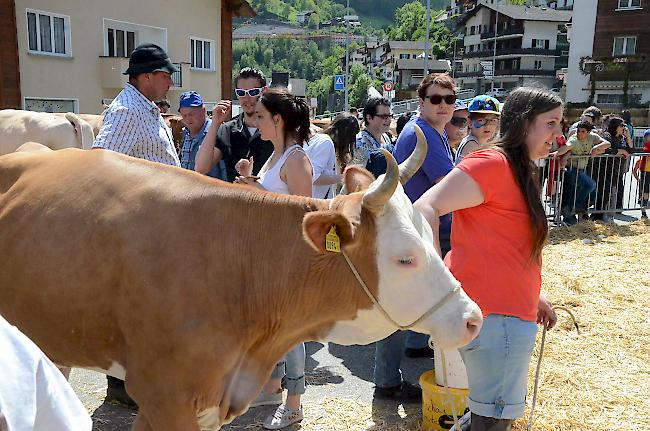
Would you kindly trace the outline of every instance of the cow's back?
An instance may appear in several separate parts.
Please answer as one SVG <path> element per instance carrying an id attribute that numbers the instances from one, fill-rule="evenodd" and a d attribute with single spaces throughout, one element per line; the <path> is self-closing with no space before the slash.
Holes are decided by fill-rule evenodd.
<path id="1" fill-rule="evenodd" d="M 15 151 L 19 146 L 28 141 L 38 142 L 55 150 L 63 148 L 80 148 L 74 126 L 64 116 L 48 113 L 6 109 L 0 111 L 0 155 Z"/>
<path id="2" fill-rule="evenodd" d="M 211 316 L 219 311 L 219 293 L 214 289 L 214 297 L 206 297 L 210 283 L 221 284 L 220 261 L 210 261 L 206 256 L 231 255 L 222 259 L 236 260 L 242 244 L 238 243 L 244 225 L 235 222 L 238 211 L 231 208 L 236 201 L 246 205 L 239 197 L 241 189 L 182 169 L 136 159 L 106 150 L 85 151 L 69 149 L 53 152 L 14 153 L 0 157 L 0 256 L 0 313 L 26 333 L 57 362 L 65 365 L 110 368 L 111 363 L 96 364 L 102 355 L 124 364 L 126 337 L 133 337 L 132 344 L 145 343 L 137 338 L 154 333 L 174 333 L 190 309 L 199 316 Z M 70 352 L 77 352 L 84 343 L 103 343 L 93 357 L 77 358 L 72 364 Z M 221 188 L 225 191 L 221 201 L 201 198 Z M 208 327 L 207 321 L 195 321 L 196 328 Z M 201 222 L 215 226 L 206 234 Z M 163 310 L 167 312 L 148 314 L 148 310 Z M 214 237 L 222 238 L 217 246 Z M 225 243 L 227 248 L 215 250 Z"/>

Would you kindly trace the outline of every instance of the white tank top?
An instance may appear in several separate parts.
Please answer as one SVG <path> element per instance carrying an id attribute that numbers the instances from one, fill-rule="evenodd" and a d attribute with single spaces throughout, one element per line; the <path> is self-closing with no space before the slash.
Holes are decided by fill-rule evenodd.
<path id="1" fill-rule="evenodd" d="M 301 152 L 306 155 L 304 150 L 300 145 L 295 144 L 286 149 L 284 152 L 273 166 L 269 168 L 269 164 L 273 157 L 274 153 L 269 158 L 258 174 L 260 178 L 259 182 L 267 191 L 284 194 L 289 194 L 288 185 L 281 179 L 280 174 L 281 170 L 287 159 L 291 154 L 297 151 Z"/>

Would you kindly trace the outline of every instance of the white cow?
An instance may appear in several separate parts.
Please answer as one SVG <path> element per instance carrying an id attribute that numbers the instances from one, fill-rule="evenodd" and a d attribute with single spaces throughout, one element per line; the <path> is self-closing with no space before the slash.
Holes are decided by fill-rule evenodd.
<path id="1" fill-rule="evenodd" d="M 93 129 L 89 124 L 72 113 L 67 113 L 63 115 L 29 111 L 6 109 L 8 110 L 0 110 L 0 155 L 13 152 L 24 143 L 30 141 L 38 142 L 55 150 L 65 148 L 78 148 L 87 149 L 91 148 L 94 138 Z"/>

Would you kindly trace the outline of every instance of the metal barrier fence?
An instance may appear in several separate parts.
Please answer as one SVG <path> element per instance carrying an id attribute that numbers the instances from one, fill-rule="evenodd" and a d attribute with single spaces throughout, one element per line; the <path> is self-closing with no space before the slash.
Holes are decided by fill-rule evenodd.
<path id="1" fill-rule="evenodd" d="M 584 218 L 588 214 L 595 218 L 607 219 L 618 212 L 649 209 L 650 177 L 650 159 L 650 153 L 635 153 L 626 157 L 618 155 L 580 156 L 571 156 L 563 160 L 550 158 L 537 162 L 542 189 L 542 200 L 548 219 L 557 224 L 564 223 L 571 224 L 577 222 L 580 217 Z M 646 160 L 648 167 L 644 169 L 643 164 Z"/>

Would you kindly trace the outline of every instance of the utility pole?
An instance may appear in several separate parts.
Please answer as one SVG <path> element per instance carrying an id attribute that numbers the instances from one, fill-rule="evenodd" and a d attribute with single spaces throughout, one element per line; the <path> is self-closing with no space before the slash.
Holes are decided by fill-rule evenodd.
<path id="1" fill-rule="evenodd" d="M 427 0 L 426 11 L 426 27 L 425 48 L 424 57 L 423 76 L 427 76 L 429 74 L 428 63 L 429 44 L 430 40 L 429 41 L 430 25 L 430 0 Z"/>
<path id="2" fill-rule="evenodd" d="M 349 111 L 349 78 L 350 80 L 349 71 L 349 56 L 350 34 L 350 2 L 351 1 L 347 0 L 346 9 L 346 49 L 345 68 L 344 93 L 344 109 L 346 112 Z"/>
<path id="3" fill-rule="evenodd" d="M 496 59 L 496 50 L 498 29 L 499 7 L 499 0 L 497 0 L 496 5 L 496 15 L 495 22 L 493 48 L 492 71 L 492 79 L 491 88 L 493 92 L 495 85 L 496 69 L 495 65 Z"/>

